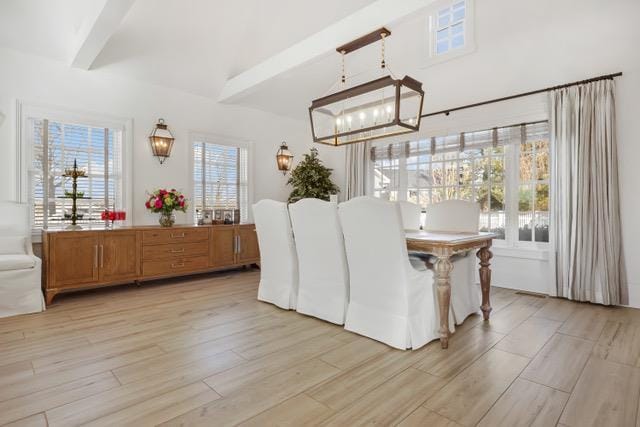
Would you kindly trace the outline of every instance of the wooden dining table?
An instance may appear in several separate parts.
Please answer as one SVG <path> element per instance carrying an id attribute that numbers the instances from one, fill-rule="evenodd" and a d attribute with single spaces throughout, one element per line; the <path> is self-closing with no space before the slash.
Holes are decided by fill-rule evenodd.
<path id="1" fill-rule="evenodd" d="M 441 346 L 444 349 L 448 348 L 449 332 L 449 315 L 451 296 L 451 284 L 450 280 L 453 263 L 451 258 L 455 255 L 475 250 L 479 261 L 479 268 L 482 299 L 480 308 L 483 314 L 484 320 L 489 320 L 491 310 L 490 299 L 491 272 L 490 261 L 493 255 L 490 249 L 494 238 L 499 237 L 494 233 L 487 232 L 467 233 L 443 232 L 416 231 L 406 231 L 406 239 L 408 251 L 417 252 L 433 255 L 436 260 L 432 267 L 434 271 L 436 291 L 438 301 L 440 324 L 439 330 Z M 430 264 L 427 258 L 424 263 Z"/>

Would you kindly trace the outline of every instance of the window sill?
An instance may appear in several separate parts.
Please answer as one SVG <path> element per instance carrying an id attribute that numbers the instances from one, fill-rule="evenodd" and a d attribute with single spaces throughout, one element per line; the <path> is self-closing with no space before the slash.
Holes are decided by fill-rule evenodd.
<path id="1" fill-rule="evenodd" d="M 517 247 L 497 246 L 493 246 L 492 249 L 494 256 L 507 257 L 515 258 L 536 260 L 545 261 L 549 260 L 549 249 L 525 248 Z"/>
<path id="2" fill-rule="evenodd" d="M 468 42 L 465 46 L 451 50 L 447 52 L 440 54 L 430 53 L 428 57 L 424 61 L 421 68 L 426 68 L 468 55 L 476 51 L 476 45 L 472 42 Z"/>

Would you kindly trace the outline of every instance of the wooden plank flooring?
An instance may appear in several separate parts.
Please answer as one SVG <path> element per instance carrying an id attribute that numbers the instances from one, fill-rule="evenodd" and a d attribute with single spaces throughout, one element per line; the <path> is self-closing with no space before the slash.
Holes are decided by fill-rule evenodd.
<path id="1" fill-rule="evenodd" d="M 451 338 L 449 350 L 442 350 L 436 341 L 417 351 L 400 351 L 345 331 L 340 327 L 256 301 L 259 271 L 237 271 L 59 296 L 46 313 L 0 319 L 0 425 L 23 426 L 129 425 L 134 426 L 159 425 L 247 426 L 298 425 L 505 426 L 640 426 L 640 310 L 605 307 L 518 294 L 514 291 L 494 288 L 492 320 L 484 323 L 479 315 L 470 316 Z"/>

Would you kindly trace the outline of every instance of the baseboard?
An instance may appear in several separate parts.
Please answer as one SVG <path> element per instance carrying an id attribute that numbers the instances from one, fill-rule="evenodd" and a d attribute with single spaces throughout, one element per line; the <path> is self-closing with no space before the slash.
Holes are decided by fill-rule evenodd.
<path id="1" fill-rule="evenodd" d="M 627 307 L 636 308 L 640 309 L 640 284 L 628 284 L 629 292 L 629 305 L 621 305 L 619 306 Z M 511 286 L 507 286 L 499 284 L 492 283 L 492 287 L 508 289 L 515 291 L 519 293 L 525 293 L 537 296 L 547 296 L 549 295 L 536 292 L 532 292 L 525 289 L 521 289 L 515 288 Z"/>
<path id="2" fill-rule="evenodd" d="M 629 283 L 628 286 L 629 298 L 629 302 L 628 307 L 639 308 L 640 308 L 640 284 L 635 284 Z"/>

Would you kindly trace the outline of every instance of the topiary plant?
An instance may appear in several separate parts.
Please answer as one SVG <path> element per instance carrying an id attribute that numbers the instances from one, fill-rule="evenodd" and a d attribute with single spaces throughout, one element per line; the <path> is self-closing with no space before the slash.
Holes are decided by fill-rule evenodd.
<path id="1" fill-rule="evenodd" d="M 318 156 L 318 150 L 315 148 L 311 148 L 310 153 L 304 155 L 304 159 L 294 168 L 286 185 L 292 185 L 293 189 L 288 200 L 290 204 L 304 198 L 316 198 L 324 200 L 329 200 L 329 195 L 338 193 L 340 190 L 331 180 L 332 169 L 324 166 Z"/>

